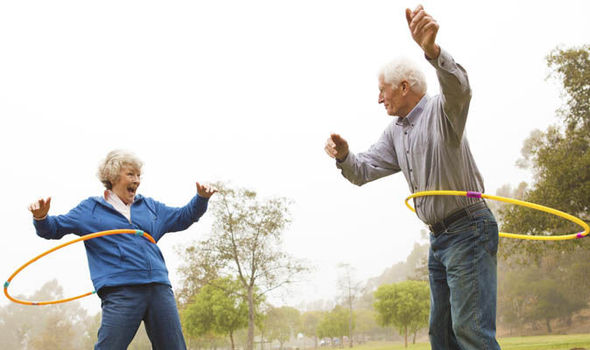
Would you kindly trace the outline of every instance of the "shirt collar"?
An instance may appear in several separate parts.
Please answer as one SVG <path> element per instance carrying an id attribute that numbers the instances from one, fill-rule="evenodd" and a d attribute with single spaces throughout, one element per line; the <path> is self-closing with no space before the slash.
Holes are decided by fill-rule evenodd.
<path id="1" fill-rule="evenodd" d="M 400 117 L 398 117 L 396 124 L 401 126 L 410 124 L 414 124 L 415 120 L 419 117 L 424 109 L 425 104 L 426 104 L 430 97 L 426 94 L 425 94 L 414 108 L 404 118 Z"/>
<path id="2" fill-rule="evenodd" d="M 131 207 L 132 203 L 128 204 L 128 205 L 123 202 L 115 193 L 110 190 L 105 190 L 104 193 L 104 198 L 107 203 L 111 203 L 115 208 L 117 206 L 113 205 L 116 203 L 119 206 L 127 207 Z"/>

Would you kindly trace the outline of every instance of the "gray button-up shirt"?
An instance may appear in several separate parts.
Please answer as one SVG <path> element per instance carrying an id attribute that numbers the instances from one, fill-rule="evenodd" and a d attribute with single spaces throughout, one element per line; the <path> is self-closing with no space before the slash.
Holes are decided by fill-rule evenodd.
<path id="1" fill-rule="evenodd" d="M 337 166 L 349 181 L 359 186 L 382 177 L 402 171 L 407 181 L 411 192 L 433 190 L 484 191 L 483 180 L 472 155 L 464 132 L 471 96 L 471 90 L 466 72 L 448 53 L 441 49 L 439 57 L 428 62 L 435 68 L 441 89 L 441 94 L 431 97 L 426 94 L 408 115 L 389 124 L 378 141 L 365 152 L 355 154 L 350 152 L 344 162 L 337 162 Z M 457 196 L 428 196 L 415 198 L 414 204 L 419 218 L 427 224 L 433 224 L 443 219 L 453 212 L 481 200 Z"/>

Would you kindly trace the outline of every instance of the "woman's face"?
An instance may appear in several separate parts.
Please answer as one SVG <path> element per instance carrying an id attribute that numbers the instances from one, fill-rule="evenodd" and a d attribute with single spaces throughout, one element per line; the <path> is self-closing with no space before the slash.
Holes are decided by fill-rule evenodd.
<path id="1" fill-rule="evenodd" d="M 128 205 L 133 202 L 136 194 L 137 189 L 140 184 L 140 178 L 141 174 L 139 169 L 133 168 L 135 167 L 125 165 L 121 167 L 121 170 L 118 176 L 113 185 L 112 190 L 124 203 Z"/>

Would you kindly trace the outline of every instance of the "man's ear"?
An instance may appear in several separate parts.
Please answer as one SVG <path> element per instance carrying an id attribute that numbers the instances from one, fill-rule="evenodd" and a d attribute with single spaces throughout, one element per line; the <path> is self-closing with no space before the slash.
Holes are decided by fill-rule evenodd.
<path id="1" fill-rule="evenodd" d="M 410 83 L 405 80 L 403 80 L 400 84 L 401 91 L 404 96 L 408 93 L 410 92 Z"/>

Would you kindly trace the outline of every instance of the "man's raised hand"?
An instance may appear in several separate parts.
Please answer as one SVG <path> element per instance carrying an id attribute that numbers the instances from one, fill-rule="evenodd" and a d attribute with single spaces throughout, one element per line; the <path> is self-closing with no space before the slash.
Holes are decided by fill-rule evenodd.
<path id="1" fill-rule="evenodd" d="M 440 48 L 436 43 L 436 37 L 439 27 L 438 23 L 427 13 L 424 10 L 423 6 L 420 5 L 413 11 L 406 9 L 406 17 L 412 37 L 430 59 L 437 59 L 440 53 Z"/>

